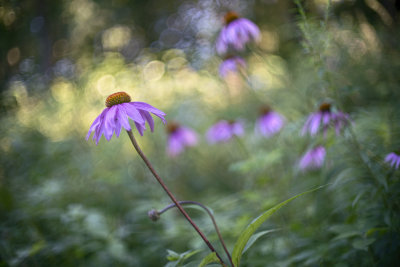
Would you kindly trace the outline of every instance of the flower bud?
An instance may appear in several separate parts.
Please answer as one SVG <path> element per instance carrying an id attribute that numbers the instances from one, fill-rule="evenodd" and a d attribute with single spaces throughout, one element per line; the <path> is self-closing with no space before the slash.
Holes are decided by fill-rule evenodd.
<path id="1" fill-rule="evenodd" d="M 158 221 L 160 217 L 160 216 L 157 210 L 153 209 L 148 212 L 148 217 L 153 221 Z"/>

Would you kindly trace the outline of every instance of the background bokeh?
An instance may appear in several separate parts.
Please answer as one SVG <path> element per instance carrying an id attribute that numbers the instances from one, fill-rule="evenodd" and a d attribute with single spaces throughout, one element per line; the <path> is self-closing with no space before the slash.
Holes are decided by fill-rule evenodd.
<path id="1" fill-rule="evenodd" d="M 261 238 L 243 255 L 242 266 L 396 266 L 400 259 L 400 193 L 399 172 L 383 161 L 389 152 L 400 153 L 400 43 L 397 0 L 331 0 L 296 1 L 253 0 L 249 1 L 208 0 L 188 1 L 122 0 L 0 1 L 0 266 L 165 266 L 196 266 L 208 252 L 201 240 L 177 211 L 168 211 L 155 223 L 146 216 L 150 209 L 160 209 L 171 203 L 134 150 L 125 134 L 108 142 L 103 137 L 97 145 L 84 139 L 92 122 L 104 108 L 105 97 L 117 91 L 125 91 L 136 101 L 147 102 L 167 113 L 166 119 L 190 127 L 198 133 L 199 143 L 173 159 L 166 154 L 167 135 L 164 124 L 156 117 L 155 132 L 146 131 L 143 137 L 135 133 L 142 149 L 179 200 L 198 200 L 212 209 L 230 251 L 242 230 L 259 214 L 289 197 L 320 185 L 329 184 L 317 192 L 301 197 L 277 213 L 263 225 L 262 230 L 276 230 Z M 221 78 L 217 72 L 222 59 L 215 54 L 215 40 L 223 24 L 223 16 L 227 10 L 234 10 L 260 26 L 262 41 L 240 54 L 247 60 L 247 70 Z M 300 132 L 307 117 L 323 101 L 332 101 L 336 108 L 350 114 L 352 124 L 338 137 L 330 130 L 326 138 L 301 136 Z M 208 128 L 219 119 L 240 120 L 245 123 L 246 134 L 227 143 L 209 145 L 204 136 Z M 285 126 L 279 134 L 268 139 L 256 134 L 254 126 L 262 104 L 267 104 L 285 117 Z M 322 143 L 328 150 L 324 166 L 318 170 L 303 172 L 296 165 L 306 150 Z M 214 245 L 222 252 L 209 218 L 198 209 L 187 209 Z M 188 259 L 178 262 L 179 253 L 200 250 Z"/>

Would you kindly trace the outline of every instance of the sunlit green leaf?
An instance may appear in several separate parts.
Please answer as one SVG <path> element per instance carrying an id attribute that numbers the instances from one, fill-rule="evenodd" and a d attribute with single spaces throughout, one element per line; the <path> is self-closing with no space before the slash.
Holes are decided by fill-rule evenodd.
<path id="1" fill-rule="evenodd" d="M 276 205 L 262 214 L 251 222 L 247 227 L 242 233 L 235 244 L 232 254 L 232 259 L 235 266 L 239 266 L 240 261 L 241 257 L 244 252 L 244 248 L 255 231 L 272 215 L 281 208 L 293 200 L 301 196 L 315 191 L 323 187 L 321 186 L 314 189 L 304 192 Z"/>
<path id="2" fill-rule="evenodd" d="M 167 249 L 168 254 L 167 256 L 167 260 L 172 261 L 177 261 L 180 257 L 181 256 L 177 253 L 171 250 Z"/>
<path id="3" fill-rule="evenodd" d="M 218 263 L 219 261 L 218 257 L 217 257 L 215 252 L 211 252 L 213 253 L 208 254 L 200 263 L 198 267 L 202 267 L 207 265 L 211 263 Z"/>
<path id="4" fill-rule="evenodd" d="M 389 228 L 387 227 L 376 227 L 378 228 L 373 228 L 369 229 L 366 233 L 367 238 L 368 237 L 372 235 L 377 232 L 381 234 L 383 234 L 387 232 Z"/>

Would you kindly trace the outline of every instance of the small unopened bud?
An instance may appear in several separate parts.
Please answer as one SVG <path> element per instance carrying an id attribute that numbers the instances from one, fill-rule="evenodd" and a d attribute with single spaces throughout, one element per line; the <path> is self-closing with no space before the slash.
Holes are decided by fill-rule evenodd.
<path id="1" fill-rule="evenodd" d="M 148 217 L 153 221 L 158 221 L 160 217 L 160 216 L 157 210 L 153 209 L 148 212 Z"/>

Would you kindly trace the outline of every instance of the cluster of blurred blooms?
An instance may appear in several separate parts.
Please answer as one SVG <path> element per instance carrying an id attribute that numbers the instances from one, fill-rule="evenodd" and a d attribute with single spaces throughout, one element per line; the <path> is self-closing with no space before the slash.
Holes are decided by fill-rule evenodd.
<path id="1" fill-rule="evenodd" d="M 176 122 L 171 122 L 167 124 L 168 140 L 167 152 L 170 156 L 174 157 L 183 152 L 185 147 L 195 146 L 198 142 L 198 134 L 192 129 L 181 125 Z M 210 144 L 214 144 L 227 142 L 236 137 L 240 137 L 245 134 L 244 123 L 242 120 L 220 120 L 210 127 L 206 133 L 206 139 Z M 262 113 L 257 120 L 255 128 L 257 132 L 266 137 L 271 137 L 280 131 L 284 124 L 284 117 L 278 113 L 268 108 L 263 108 Z"/>
<path id="2" fill-rule="evenodd" d="M 335 130 L 336 134 L 339 135 L 343 127 L 350 123 L 349 115 L 339 111 L 332 110 L 330 103 L 323 103 L 319 108 L 319 110 L 309 115 L 301 131 L 301 135 L 308 133 L 313 137 L 322 132 L 325 138 L 327 131 L 332 126 Z M 169 134 L 167 151 L 170 156 L 176 156 L 182 152 L 186 146 L 195 146 L 198 140 L 198 136 L 194 130 L 180 125 L 176 122 L 168 123 L 168 134 Z M 235 137 L 242 137 L 245 133 L 242 121 L 234 121 L 220 120 L 209 128 L 206 134 L 206 138 L 210 144 L 214 144 L 228 141 Z M 269 138 L 280 132 L 284 125 L 285 119 L 282 115 L 272 110 L 269 106 L 264 106 L 261 110 L 261 114 L 257 119 L 255 125 L 255 132 L 266 138 Z M 326 151 L 323 145 L 317 145 L 305 153 L 299 161 L 299 167 L 301 170 L 316 169 L 320 168 L 324 163 Z"/>
<path id="3" fill-rule="evenodd" d="M 115 103 L 107 107 L 94 122 L 89 131 L 87 138 L 89 138 L 91 131 L 95 132 L 93 138 L 98 142 L 103 133 L 107 140 L 111 139 L 114 131 L 118 137 L 122 126 L 127 130 L 132 130 L 129 125 L 128 118 L 134 121 L 138 131 L 142 136 L 145 129 L 145 121 L 149 124 L 152 132 L 154 128 L 154 123 L 149 112 L 161 118 L 166 124 L 163 112 L 143 102 L 130 102 L 130 96 L 125 99 L 116 99 Z M 245 60 L 237 54 L 244 50 L 249 43 L 258 41 L 260 37 L 260 30 L 254 23 L 247 19 L 239 17 L 237 13 L 230 11 L 225 16 L 225 25 L 221 30 L 216 42 L 216 52 L 225 59 L 220 66 L 220 74 L 223 78 L 230 72 L 236 72 L 247 67 Z M 349 115 L 335 108 L 328 102 L 323 102 L 316 111 L 308 116 L 300 134 L 303 136 L 307 134 L 314 138 L 322 135 L 322 139 L 305 152 L 298 162 L 298 168 L 303 171 L 322 168 L 327 153 L 324 144 L 329 129 L 333 128 L 337 136 L 341 135 L 342 130 L 351 123 Z M 168 140 L 167 147 L 167 154 L 171 157 L 176 157 L 185 151 L 185 147 L 192 147 L 198 144 L 199 136 L 196 131 L 175 121 L 170 121 L 167 125 Z M 234 138 L 245 136 L 244 122 L 240 120 L 223 120 L 218 121 L 208 129 L 205 135 L 209 144 L 214 144 L 227 142 Z M 255 132 L 266 138 L 270 138 L 280 132 L 285 123 L 285 118 L 270 107 L 266 105 L 261 108 L 261 112 L 255 123 Z M 385 156 L 385 161 L 397 170 L 400 165 L 400 155 L 393 152 Z M 116 94 L 126 94 L 121 92 Z"/>
<path id="4" fill-rule="evenodd" d="M 246 61 L 237 54 L 244 50 L 249 43 L 259 41 L 261 37 L 258 26 L 246 18 L 242 18 L 236 13 L 231 11 L 226 13 L 224 19 L 225 25 L 220 32 L 216 42 L 216 50 L 219 55 L 225 58 L 221 64 L 219 70 L 220 76 L 224 78 L 230 72 L 239 72 L 246 67 Z M 335 127 L 336 135 L 340 134 L 342 128 L 350 122 L 349 115 L 340 111 L 331 109 L 331 104 L 325 102 L 320 105 L 319 110 L 309 116 L 302 129 L 302 136 L 308 132 L 311 136 L 315 137 L 321 129 L 325 139 L 327 131 L 330 126 Z M 256 127 L 265 137 L 269 137 L 280 131 L 284 122 L 283 117 L 267 107 L 260 118 L 257 119 Z M 317 145 L 306 152 L 299 161 L 299 168 L 303 170 L 320 168 L 323 164 L 325 160 L 326 150 L 323 145 Z M 216 136 L 220 135 L 227 136 L 228 129 L 234 129 L 234 127 L 229 127 L 227 122 L 222 122 L 218 123 L 210 129 L 207 134 L 208 140 L 214 143 L 219 140 Z M 397 170 L 400 165 L 400 155 L 393 152 L 385 156 L 385 161 Z M 221 140 L 225 141 L 229 138 L 220 138 Z"/>

